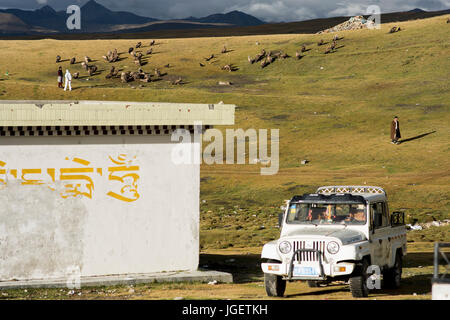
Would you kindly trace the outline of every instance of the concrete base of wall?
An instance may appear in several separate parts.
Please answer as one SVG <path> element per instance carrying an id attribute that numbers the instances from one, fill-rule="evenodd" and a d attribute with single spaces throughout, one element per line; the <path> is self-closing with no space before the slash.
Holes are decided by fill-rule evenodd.
<path id="1" fill-rule="evenodd" d="M 229 273 L 207 270 L 208 271 L 199 270 L 195 271 L 190 271 L 170 272 L 160 273 L 138 274 L 118 275 L 87 277 L 81 277 L 80 283 L 81 288 L 88 287 L 103 286 L 126 285 L 131 285 L 161 282 L 207 282 L 216 281 L 219 283 L 232 283 L 233 279 L 232 274 Z M 8 281 L 0 282 L 0 290 L 5 289 L 43 288 L 68 288 L 67 279 L 54 279 L 50 280 L 39 280 L 17 281 Z"/>

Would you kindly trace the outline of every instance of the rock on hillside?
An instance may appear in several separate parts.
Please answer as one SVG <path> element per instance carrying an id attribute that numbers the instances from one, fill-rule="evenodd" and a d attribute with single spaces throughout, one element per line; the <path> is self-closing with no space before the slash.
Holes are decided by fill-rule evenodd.
<path id="1" fill-rule="evenodd" d="M 366 19 L 362 16 L 354 16 L 356 17 L 351 17 L 349 20 L 334 27 L 321 31 L 320 31 L 316 34 L 328 33 L 344 31 L 349 30 L 357 30 L 366 28 L 370 28 L 374 27 L 374 22 Z"/>

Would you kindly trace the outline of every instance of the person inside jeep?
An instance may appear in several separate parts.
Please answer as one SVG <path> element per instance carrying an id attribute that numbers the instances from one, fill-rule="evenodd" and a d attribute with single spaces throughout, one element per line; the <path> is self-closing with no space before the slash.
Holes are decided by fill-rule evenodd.
<path id="1" fill-rule="evenodd" d="M 321 211 L 320 216 L 320 223 L 328 223 L 333 222 L 334 218 L 333 220 L 332 217 L 335 217 L 333 213 L 335 210 L 333 210 L 335 206 L 330 204 L 331 205 L 327 205 L 326 209 Z"/>
<path id="2" fill-rule="evenodd" d="M 298 203 L 292 203 L 288 212 L 287 222 L 290 223 L 337 224 L 365 224 L 366 222 L 365 206 L 362 204 L 320 204 Z"/>
<path id="3" fill-rule="evenodd" d="M 348 222 L 353 222 L 357 224 L 365 224 L 366 220 L 366 217 L 364 211 L 364 206 L 360 207 L 360 205 L 351 205 L 349 209 L 349 214 L 345 220 L 343 221 Z"/>
<path id="4" fill-rule="evenodd" d="M 315 221 L 324 222 L 322 221 L 326 220 L 326 208 L 324 207 L 315 207 L 317 208 L 313 208 L 312 215 L 312 220 Z"/>

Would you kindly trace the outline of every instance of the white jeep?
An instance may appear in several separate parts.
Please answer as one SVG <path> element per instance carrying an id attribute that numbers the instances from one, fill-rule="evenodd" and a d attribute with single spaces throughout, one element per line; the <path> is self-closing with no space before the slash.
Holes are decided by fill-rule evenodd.
<path id="1" fill-rule="evenodd" d="M 261 256 L 264 261 L 261 265 L 264 275 L 266 292 L 270 296 L 283 296 L 286 286 L 286 281 L 306 280 L 311 288 L 326 285 L 333 281 L 344 281 L 349 283 L 351 292 L 354 297 L 366 297 L 377 280 L 373 273 L 383 275 L 383 287 L 399 288 L 402 271 L 402 260 L 406 253 L 406 229 L 404 223 L 404 215 L 401 211 L 390 214 L 385 191 L 381 187 L 365 186 L 327 186 L 318 188 L 315 194 L 306 194 L 302 196 L 294 196 L 280 216 L 281 237 L 264 245 Z"/>

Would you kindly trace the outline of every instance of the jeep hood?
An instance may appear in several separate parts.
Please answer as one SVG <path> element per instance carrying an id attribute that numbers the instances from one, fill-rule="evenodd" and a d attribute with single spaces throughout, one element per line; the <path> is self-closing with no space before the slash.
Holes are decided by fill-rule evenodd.
<path id="1" fill-rule="evenodd" d="M 323 229 L 317 229 L 305 228 L 303 229 L 296 230 L 284 235 L 283 238 L 287 237 L 296 238 L 303 238 L 307 239 L 314 238 L 327 237 L 331 237 L 338 238 L 342 243 L 344 245 L 365 240 L 367 239 L 364 234 L 358 231 L 346 228 L 344 229 L 329 228 Z"/>

